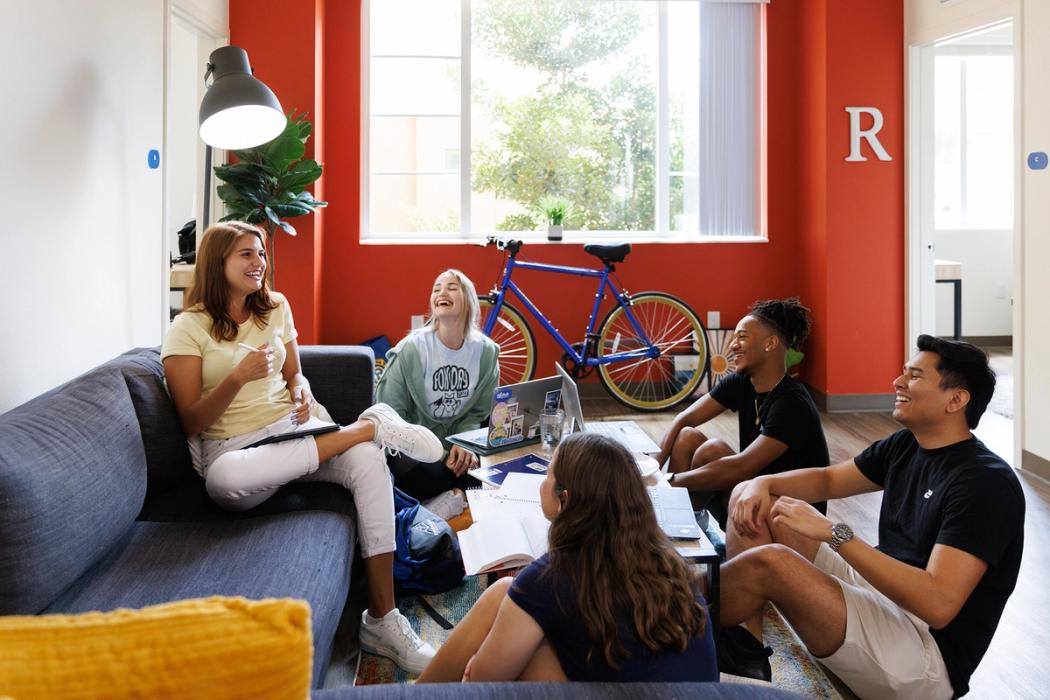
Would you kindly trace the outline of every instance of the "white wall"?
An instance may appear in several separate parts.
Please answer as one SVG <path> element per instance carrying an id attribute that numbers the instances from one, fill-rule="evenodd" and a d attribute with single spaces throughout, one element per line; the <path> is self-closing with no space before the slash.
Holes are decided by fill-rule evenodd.
<path id="1" fill-rule="evenodd" d="M 1013 230 L 940 230 L 935 232 L 936 258 L 961 262 L 963 275 L 962 292 L 962 335 L 967 336 L 1012 336 L 1012 309 L 1010 301 L 1013 287 Z M 954 305 L 952 285 L 939 283 L 936 287 L 936 326 L 938 335 L 950 335 L 953 331 Z"/>
<path id="2" fill-rule="evenodd" d="M 1023 449 L 1045 460 L 1050 460 L 1050 363 L 1050 317 L 1047 310 L 1050 297 L 1050 276 L 1046 273 L 1050 262 L 1050 240 L 1047 223 L 1050 219 L 1050 170 L 1033 171 L 1024 166 L 1021 181 L 1023 234 L 1020 255 L 1023 267 L 1024 301 L 1022 309 L 1024 390 L 1023 395 Z M 1024 0 L 1022 14 L 1022 151 L 1025 155 L 1034 150 L 1050 151 L 1050 96 L 1047 92 L 1046 76 L 1050 73 L 1050 48 L 1046 40 L 1046 31 L 1050 24 L 1050 3 L 1045 0 Z"/>
<path id="3" fill-rule="evenodd" d="M 156 0 L 73 3 L 60 0 L 36 0 L 32 2 L 5 2 L 4 39 L 0 44 L 1 83 L 5 100 L 0 140 L 5 165 L 0 170 L 0 191 L 4 214 L 0 246 L 3 342 L 0 346 L 0 412 L 7 409 L 131 347 L 158 344 L 161 332 L 159 308 L 163 298 L 160 272 L 162 171 L 147 168 L 147 151 L 162 148 L 163 116 L 164 1 Z"/>
<path id="4" fill-rule="evenodd" d="M 5 160 L 0 172 L 0 204 L 4 213 L 0 234 L 0 330 L 0 413 L 132 347 L 160 344 L 167 297 L 167 254 L 162 233 L 163 169 L 147 168 L 147 151 L 164 147 L 165 37 L 168 7 L 166 0 L 96 0 L 82 3 L 65 0 L 3 1 L 3 39 L 0 43 L 0 94 L 6 95 L 0 120 L 0 150 Z M 227 26 L 227 0 L 173 0 L 212 26 Z"/>

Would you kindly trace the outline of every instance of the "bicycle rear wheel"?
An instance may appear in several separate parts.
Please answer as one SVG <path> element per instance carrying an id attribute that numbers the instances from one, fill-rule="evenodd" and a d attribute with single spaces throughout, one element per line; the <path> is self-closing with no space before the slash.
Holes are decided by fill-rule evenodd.
<path id="1" fill-rule="evenodd" d="M 504 386 L 530 380 L 534 377 L 536 362 L 536 345 L 533 332 L 522 314 L 504 301 L 492 330 L 489 335 L 500 347 L 499 363 L 500 367 L 500 385 Z M 493 302 L 488 297 L 478 296 L 481 309 L 481 319 L 483 324 L 493 306 Z"/>
<path id="2" fill-rule="evenodd" d="M 659 292 L 645 292 L 632 296 L 630 309 L 645 335 L 661 351 L 657 358 L 639 358 L 599 365 L 599 378 L 606 390 L 620 402 L 634 409 L 653 412 L 670 409 L 688 400 L 707 372 L 709 360 L 706 332 L 698 316 L 687 304 L 671 295 Z M 648 348 L 648 344 L 640 337 L 621 306 L 617 305 L 606 316 L 599 329 L 598 356 Z"/>

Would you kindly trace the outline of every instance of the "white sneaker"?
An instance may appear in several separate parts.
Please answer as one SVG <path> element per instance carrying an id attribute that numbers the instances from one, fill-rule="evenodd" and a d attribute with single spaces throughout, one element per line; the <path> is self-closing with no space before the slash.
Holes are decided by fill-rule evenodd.
<path id="1" fill-rule="evenodd" d="M 402 454 L 424 463 L 436 462 L 443 457 L 444 451 L 441 441 L 429 430 L 421 426 L 408 423 L 400 417 L 394 409 L 384 403 L 377 403 L 362 412 L 359 418 L 372 420 L 376 427 L 374 441 L 395 455 Z"/>
<path id="2" fill-rule="evenodd" d="M 455 488 L 445 491 L 422 503 L 425 508 L 446 521 L 461 514 L 465 509 L 467 504 L 464 492 L 460 489 Z"/>
<path id="3" fill-rule="evenodd" d="M 373 621 L 367 610 L 363 612 L 359 636 L 361 648 L 370 653 L 391 659 L 401 668 L 410 673 L 418 675 L 426 668 L 436 652 L 430 644 L 422 641 L 412 628 L 407 618 L 395 608 L 382 618 Z"/>

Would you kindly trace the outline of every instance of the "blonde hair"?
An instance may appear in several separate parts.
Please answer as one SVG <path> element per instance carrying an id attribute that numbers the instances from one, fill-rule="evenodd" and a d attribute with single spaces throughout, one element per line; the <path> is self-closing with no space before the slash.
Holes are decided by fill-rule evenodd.
<path id="1" fill-rule="evenodd" d="M 447 274 L 452 276 L 460 286 L 463 293 L 466 312 L 464 316 L 464 324 L 463 331 L 465 339 L 480 334 L 480 306 L 474 284 L 462 271 L 454 268 L 448 268 L 437 275 L 435 281 L 442 276 Z M 430 314 L 425 323 L 424 330 L 437 331 L 439 321 Z"/>
<path id="2" fill-rule="evenodd" d="M 238 324 L 228 312 L 229 290 L 225 275 L 225 260 L 232 252 L 237 241 L 242 235 L 251 234 L 256 236 L 265 250 L 265 240 L 261 227 L 238 221 L 229 221 L 212 225 L 205 232 L 197 252 L 193 283 L 186 293 L 186 310 L 193 312 L 202 312 L 210 315 L 213 322 L 211 334 L 218 341 L 231 341 L 237 337 Z M 246 305 L 256 325 L 261 328 L 265 327 L 270 311 L 277 306 L 270 297 L 267 278 L 264 274 L 261 289 L 249 295 L 246 300 Z"/>

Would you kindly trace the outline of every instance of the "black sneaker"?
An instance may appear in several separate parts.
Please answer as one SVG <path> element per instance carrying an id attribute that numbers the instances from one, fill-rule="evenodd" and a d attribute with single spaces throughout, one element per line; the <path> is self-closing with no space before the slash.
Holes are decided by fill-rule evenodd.
<path id="1" fill-rule="evenodd" d="M 731 675 L 756 679 L 771 683 L 771 669 L 769 658 L 773 653 L 770 647 L 765 646 L 745 628 L 740 626 L 732 626 L 720 630 L 717 648 L 719 672 Z"/>

